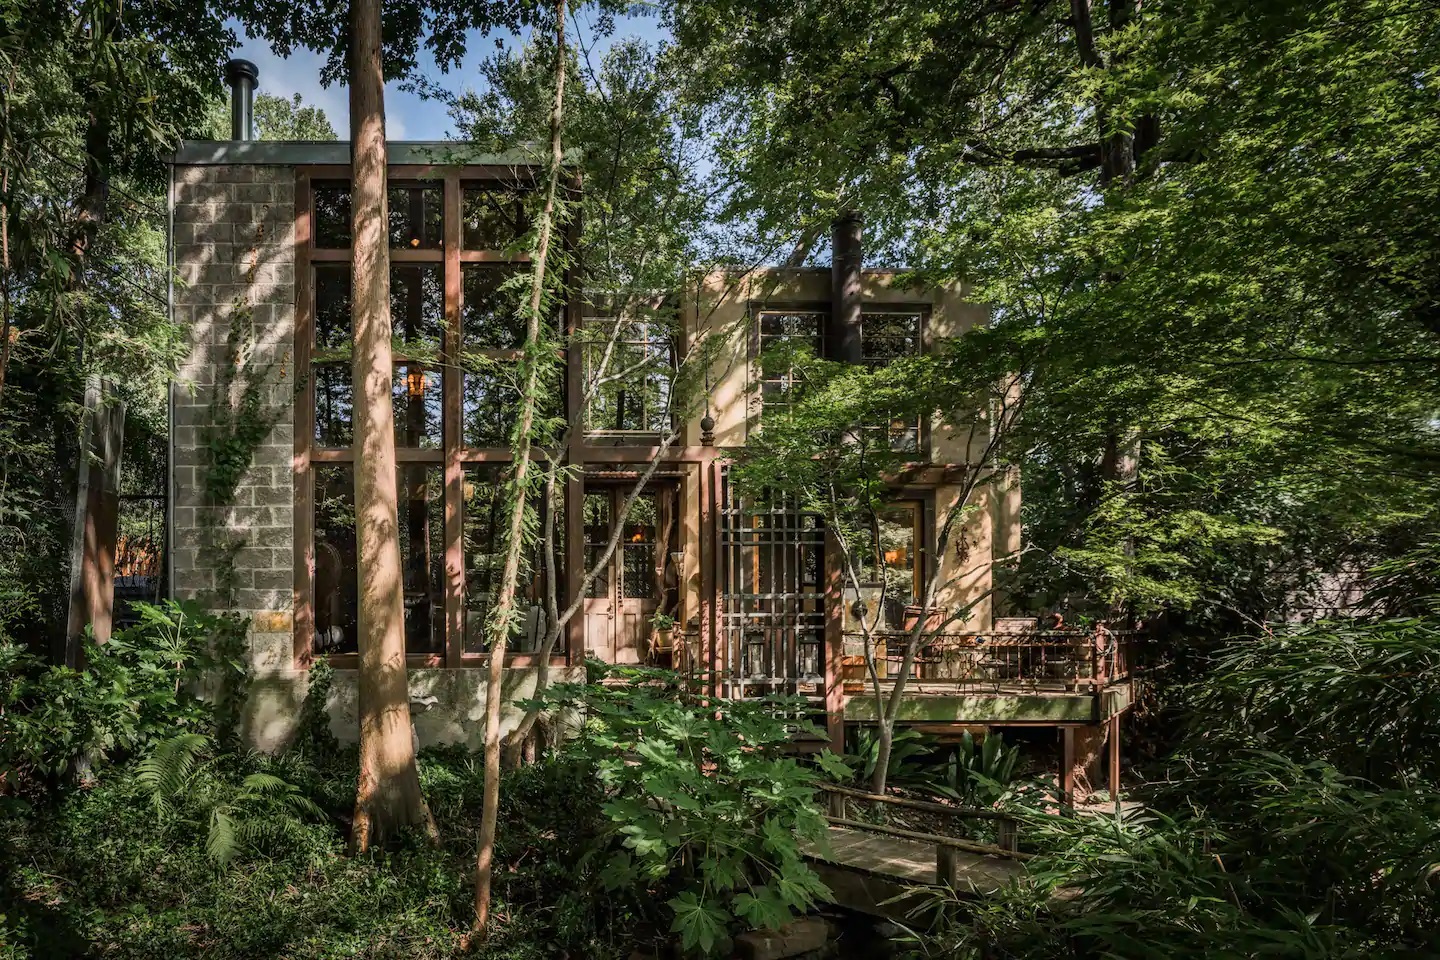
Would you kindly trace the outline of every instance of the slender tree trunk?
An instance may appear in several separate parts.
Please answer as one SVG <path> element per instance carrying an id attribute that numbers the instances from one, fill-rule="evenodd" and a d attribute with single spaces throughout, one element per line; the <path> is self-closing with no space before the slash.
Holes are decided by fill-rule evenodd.
<path id="1" fill-rule="evenodd" d="M 1113 188 L 1128 186 L 1134 182 L 1136 169 L 1136 148 L 1134 138 L 1125 128 L 1118 126 L 1104 103 L 1096 103 L 1095 110 L 1101 149 L 1100 188 L 1107 197 Z M 1101 459 L 1101 474 L 1106 481 L 1130 487 L 1138 475 L 1138 435 L 1118 429 L 1106 434 Z M 1086 793 L 1106 742 L 1108 725 L 1079 728 L 1075 733 L 1075 758 L 1072 776 Z M 1090 0 L 1072 0 L 1072 15 L 1075 25 L 1078 56 L 1083 66 L 1098 69 L 1106 67 L 1097 52 L 1093 37 L 1093 24 Z M 1113 0 L 1107 5 L 1109 30 L 1113 34 L 1123 30 L 1131 20 L 1134 11 L 1133 0 Z M 1109 610 L 1109 618 L 1117 623 L 1125 618 L 1124 603 L 1115 603 Z M 1120 278 L 1114 271 L 1102 271 L 1102 280 L 1113 283 Z M 1133 552 L 1133 542 L 1127 541 L 1124 548 L 1127 555 Z"/>
<path id="2" fill-rule="evenodd" d="M 501 709 L 503 669 L 524 540 L 524 523 L 529 475 L 533 467 L 530 454 L 533 426 L 539 401 L 538 389 L 541 366 L 547 361 L 541 342 L 541 319 L 547 259 L 554 227 L 559 179 L 563 162 L 561 127 L 566 60 L 564 35 L 568 0 L 558 0 L 556 7 L 556 51 L 554 96 L 550 118 L 550 166 L 538 232 L 528 311 L 524 362 L 525 368 L 520 417 L 513 446 L 514 469 L 505 561 L 496 604 L 491 616 L 485 728 L 482 815 L 476 871 L 474 934 L 482 940 L 488 931 L 501 771 Z"/>
<path id="3" fill-rule="evenodd" d="M 359 582 L 359 734 L 360 766 L 350 847 L 359 853 L 407 828 L 420 827 L 436 840 L 435 826 L 421 793 L 415 758 L 404 650 L 402 574 L 398 540 L 397 474 L 391 393 L 392 369 L 386 182 L 387 171 L 381 52 L 381 0 L 351 0 L 350 96 L 352 147 L 353 260 L 352 265 L 355 500 L 357 522 Z"/>

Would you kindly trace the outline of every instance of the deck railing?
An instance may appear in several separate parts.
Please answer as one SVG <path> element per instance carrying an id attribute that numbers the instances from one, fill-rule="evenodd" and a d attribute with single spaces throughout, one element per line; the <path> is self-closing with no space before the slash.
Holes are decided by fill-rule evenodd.
<path id="1" fill-rule="evenodd" d="M 982 693 L 1021 692 L 1096 692 L 1107 684 L 1129 678 L 1131 646 L 1138 631 L 1087 629 L 942 634 L 921 638 L 911 679 L 917 691 Z M 873 638 L 877 671 L 882 681 L 892 681 L 898 675 L 908 634 L 877 634 Z M 869 685 L 863 634 L 845 635 L 844 678 L 848 688 Z"/>

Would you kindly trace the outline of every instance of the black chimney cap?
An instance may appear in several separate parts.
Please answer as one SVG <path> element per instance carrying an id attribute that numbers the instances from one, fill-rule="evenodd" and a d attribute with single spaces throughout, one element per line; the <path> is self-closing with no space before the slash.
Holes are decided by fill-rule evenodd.
<path id="1" fill-rule="evenodd" d="M 247 78 L 253 81 L 258 81 L 258 69 L 253 62 L 243 59 L 230 59 L 225 66 L 225 74 L 226 82 L 232 85 L 242 78 Z"/>

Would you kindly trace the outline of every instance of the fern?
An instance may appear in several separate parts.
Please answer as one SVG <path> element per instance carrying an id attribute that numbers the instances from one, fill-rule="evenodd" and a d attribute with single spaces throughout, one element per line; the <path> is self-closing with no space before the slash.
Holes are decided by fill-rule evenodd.
<path id="1" fill-rule="evenodd" d="M 158 812 L 165 813 L 170 809 L 172 801 L 189 781 L 202 757 L 211 744 L 210 738 L 203 733 L 186 732 L 162 741 L 137 766 L 137 781 L 149 791 Z"/>
<path id="2" fill-rule="evenodd" d="M 161 742 L 136 767 L 136 780 L 148 792 L 160 816 L 172 815 L 182 794 L 193 810 L 197 806 L 208 826 L 205 848 L 208 858 L 224 867 L 245 847 L 256 849 L 270 842 L 298 836 L 302 818 L 324 818 L 319 806 L 294 785 L 271 773 L 258 771 L 248 774 L 237 784 L 224 782 L 218 775 L 206 780 L 198 775 L 203 766 L 218 766 L 219 756 L 202 763 L 213 746 L 212 738 L 198 733 L 182 733 Z"/>

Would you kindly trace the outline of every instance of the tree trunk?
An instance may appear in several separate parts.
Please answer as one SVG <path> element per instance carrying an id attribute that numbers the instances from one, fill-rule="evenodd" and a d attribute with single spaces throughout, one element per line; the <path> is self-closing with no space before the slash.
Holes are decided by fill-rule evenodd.
<path id="1" fill-rule="evenodd" d="M 405 660 L 402 574 L 398 540 L 397 474 L 391 393 L 392 369 L 386 181 L 387 171 L 383 93 L 380 0 L 352 0 L 350 70 L 353 235 L 352 290 L 354 337 L 354 469 L 359 579 L 359 775 L 350 847 L 360 853 L 408 828 L 419 827 L 438 840 L 434 824 L 421 793 L 415 757 Z"/>
<path id="2" fill-rule="evenodd" d="M 870 792 L 877 795 L 885 795 L 888 784 L 888 767 L 893 747 L 894 723 L 882 715 L 877 724 L 877 757 L 875 769 L 872 774 Z"/>
<path id="3" fill-rule="evenodd" d="M 520 419 L 513 444 L 514 470 L 505 562 L 495 606 L 491 616 L 485 728 L 482 813 L 476 871 L 474 935 L 482 940 L 488 931 L 501 769 L 501 709 L 503 668 L 524 537 L 524 519 L 531 462 L 531 438 L 538 401 L 540 365 L 549 361 L 541 343 L 541 319 L 546 268 L 556 212 L 556 201 L 563 158 L 561 126 L 565 72 L 565 26 L 567 0 L 558 0 L 556 7 L 556 40 L 555 87 L 550 122 L 550 166 L 543 209 L 539 222 L 528 309 Z"/>

